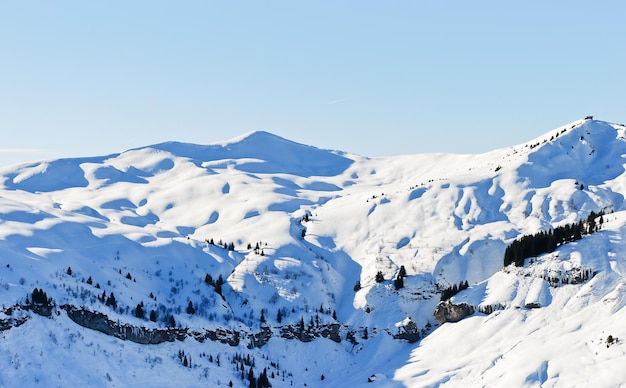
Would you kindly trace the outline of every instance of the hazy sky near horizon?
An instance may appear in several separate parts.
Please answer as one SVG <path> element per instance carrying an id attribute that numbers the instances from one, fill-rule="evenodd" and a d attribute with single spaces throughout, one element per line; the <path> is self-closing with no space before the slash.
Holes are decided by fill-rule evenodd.
<path id="1" fill-rule="evenodd" d="M 498 1 L 467 2 L 383 1 L 189 1 L 181 2 L 150 0 L 93 2 L 60 0 L 53 2 L 5 2 L 0 7 L 0 165 L 53 158 L 103 155 L 170 140 L 204 144 L 222 141 L 255 130 L 268 131 L 297 142 L 371 156 L 381 156 L 431 152 L 478 153 L 523 142 L 587 115 L 611 122 L 626 122 L 626 3 L 619 1 L 533 1 L 514 3 Z"/>

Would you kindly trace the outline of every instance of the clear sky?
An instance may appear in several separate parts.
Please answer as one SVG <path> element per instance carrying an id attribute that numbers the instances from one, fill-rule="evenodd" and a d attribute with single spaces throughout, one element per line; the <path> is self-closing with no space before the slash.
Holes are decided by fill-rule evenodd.
<path id="1" fill-rule="evenodd" d="M 587 115 L 611 122 L 626 122 L 626 2 L 620 1 L 294 1 L 59 1 L 7 1 L 0 4 L 0 165 L 50 158 L 103 155 L 169 140 L 205 144 L 225 140 L 253 130 L 265 130 L 301 143 L 373 156 L 434 152 L 476 153 L 519 143 Z"/>

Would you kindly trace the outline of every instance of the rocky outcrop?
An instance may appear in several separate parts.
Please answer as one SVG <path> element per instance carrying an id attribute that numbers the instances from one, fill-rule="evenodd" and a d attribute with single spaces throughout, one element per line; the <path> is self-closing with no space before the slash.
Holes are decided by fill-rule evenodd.
<path id="1" fill-rule="evenodd" d="M 414 343 L 418 341 L 421 337 L 420 331 L 416 323 L 410 319 L 404 320 L 402 324 L 398 325 L 398 333 L 392 336 L 395 339 L 399 339 L 408 341 L 410 343 Z"/>
<path id="2" fill-rule="evenodd" d="M 340 324 L 331 324 L 327 325 L 322 325 L 314 327 L 304 328 L 299 325 L 291 325 L 280 327 L 280 337 L 287 339 L 296 339 L 302 342 L 310 342 L 319 337 L 326 338 L 338 343 L 341 342 L 340 329 Z"/>
<path id="3" fill-rule="evenodd" d="M 60 308 L 66 311 L 70 319 L 79 325 L 120 339 L 142 344 L 157 344 L 165 342 L 183 341 L 188 337 L 192 337 L 201 343 L 207 340 L 218 342 L 232 346 L 237 346 L 241 343 L 242 333 L 221 328 L 213 330 L 195 331 L 189 333 L 187 328 L 166 328 L 162 329 L 156 328 L 152 329 L 140 326 L 134 326 L 110 320 L 106 314 L 77 308 L 69 305 L 64 305 Z M 287 325 L 279 328 L 280 338 L 294 339 L 304 342 L 310 342 L 317 338 L 326 338 L 338 343 L 341 342 L 340 329 L 339 323 L 301 329 L 300 325 Z M 260 332 L 247 335 L 248 348 L 259 348 L 267 344 L 274 334 L 269 327 L 263 327 Z"/>
<path id="4" fill-rule="evenodd" d="M 342 325 L 334 323 L 316 326 L 307 326 L 303 327 L 299 324 L 276 327 L 262 327 L 259 332 L 237 331 L 221 328 L 190 332 L 188 328 L 149 328 L 141 326 L 136 326 L 111 320 L 106 314 L 93 311 L 67 304 L 59 307 L 30 304 L 31 305 L 16 305 L 3 311 L 7 315 L 11 315 L 16 309 L 28 311 L 47 317 L 60 314 L 61 310 L 66 312 L 70 320 L 82 327 L 97 331 L 120 339 L 142 344 L 158 344 L 166 342 L 183 341 L 190 337 L 200 342 L 209 341 L 219 342 L 231 346 L 238 346 L 242 342 L 250 349 L 263 347 L 275 336 L 285 339 L 297 340 L 303 342 L 310 342 L 318 338 L 324 338 L 338 343 L 342 342 Z M 420 339 L 420 332 L 413 321 L 400 328 L 397 334 L 390 334 L 396 339 L 406 340 L 412 343 Z M 22 325 L 29 319 L 28 315 L 18 318 L 0 319 L 0 332 Z M 345 326 L 343 330 L 346 340 L 355 345 L 359 344 L 354 334 L 361 329 Z"/>
<path id="5" fill-rule="evenodd" d="M 25 310 L 30 311 L 31 311 L 41 316 L 47 317 L 51 317 L 54 306 L 49 304 L 42 304 L 30 303 L 32 304 L 24 305 L 19 306 Z"/>
<path id="6" fill-rule="evenodd" d="M 152 329 L 119 323 L 111 320 L 104 314 L 81 309 L 68 305 L 64 305 L 60 307 L 66 311 L 69 318 L 80 326 L 94 330 L 120 339 L 142 344 L 159 344 L 165 342 L 172 342 L 176 340 L 183 341 L 187 336 L 187 329 L 172 328 L 162 329 Z"/>
<path id="7" fill-rule="evenodd" d="M 0 332 L 5 331 L 11 329 L 15 327 L 19 327 L 27 321 L 27 317 L 22 317 L 22 318 L 0 319 Z"/>
<path id="8" fill-rule="evenodd" d="M 255 348 L 259 348 L 265 345 L 270 340 L 272 336 L 272 330 L 268 327 L 263 327 L 259 333 L 248 335 L 249 339 L 248 348 L 250 349 Z"/>
<path id="9" fill-rule="evenodd" d="M 218 342 L 232 346 L 238 346 L 240 342 L 240 338 L 241 336 L 239 332 L 229 330 L 221 328 L 214 330 L 205 330 L 202 332 L 192 332 L 190 335 L 200 342 L 207 340 Z"/>
<path id="10" fill-rule="evenodd" d="M 439 323 L 452 322 L 457 322 L 473 314 L 475 310 L 473 306 L 469 305 L 466 303 L 454 304 L 448 300 L 449 301 L 441 302 L 436 306 L 434 313 L 434 317 Z"/>

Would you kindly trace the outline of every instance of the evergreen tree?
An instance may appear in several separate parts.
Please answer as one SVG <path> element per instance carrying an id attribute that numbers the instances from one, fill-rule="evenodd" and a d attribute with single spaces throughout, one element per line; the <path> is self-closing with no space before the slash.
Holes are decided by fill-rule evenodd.
<path id="1" fill-rule="evenodd" d="M 222 296 L 222 283 L 220 282 L 216 282 L 214 287 L 217 294 L 220 294 L 218 295 Z"/>
<path id="2" fill-rule="evenodd" d="M 140 303 L 139 305 L 138 303 L 135 309 L 135 316 L 138 318 L 144 319 L 144 313 L 142 304 Z"/>
<path id="3" fill-rule="evenodd" d="M 39 289 L 35 288 L 32 293 L 32 303 L 35 304 L 47 306 L 50 304 L 50 300 L 48 298 L 46 293 L 41 289 Z"/>
<path id="4" fill-rule="evenodd" d="M 264 369 L 259 376 L 257 383 L 257 387 L 260 388 L 267 388 L 271 387 L 271 385 L 267 375 L 267 370 L 265 367 Z"/>
<path id="5" fill-rule="evenodd" d="M 282 314 L 281 309 L 278 309 L 276 317 L 277 322 L 280 323 L 282 322 Z"/>
<path id="6" fill-rule="evenodd" d="M 402 276 L 398 275 L 396 279 L 394 281 L 394 286 L 396 290 L 398 290 L 404 287 L 404 281 Z"/>
<path id="7" fill-rule="evenodd" d="M 155 322 L 157 321 L 157 314 L 155 310 L 151 310 L 150 313 L 149 317 L 150 321 Z"/>
<path id="8" fill-rule="evenodd" d="M 400 268 L 398 275 L 398 276 L 403 278 L 407 276 L 405 267 L 404 266 L 403 264 Z"/>
<path id="9" fill-rule="evenodd" d="M 252 367 L 250 367 L 248 374 L 249 387 L 252 388 L 257 388 L 256 379 L 254 375 L 254 372 Z"/>
<path id="10" fill-rule="evenodd" d="M 106 300 L 106 306 L 109 306 L 113 308 L 113 309 L 117 309 L 117 301 L 115 297 L 113 292 L 111 292 Z"/>
<path id="11" fill-rule="evenodd" d="M 504 258 L 504 267 L 513 264 L 519 267 L 523 266 L 526 258 L 539 256 L 541 254 L 553 252 L 558 246 L 579 240 L 585 235 L 591 234 L 599 231 L 602 220 L 603 212 L 598 213 L 592 212 L 587 218 L 576 223 L 561 226 L 547 232 L 542 231 L 532 235 L 525 235 L 515 240 L 506 248 Z M 600 225 L 596 220 L 599 216 Z"/>
<path id="12" fill-rule="evenodd" d="M 378 283 L 380 283 L 384 281 L 384 276 L 382 272 L 383 271 L 378 271 L 375 277 L 375 281 Z"/>
<path id="13" fill-rule="evenodd" d="M 191 300 L 190 300 L 186 309 L 186 312 L 191 315 L 195 314 L 196 312 L 196 311 Z"/>
<path id="14" fill-rule="evenodd" d="M 71 267 L 68 266 L 67 270 L 66 272 L 68 276 L 72 276 L 73 271 L 72 271 Z"/>

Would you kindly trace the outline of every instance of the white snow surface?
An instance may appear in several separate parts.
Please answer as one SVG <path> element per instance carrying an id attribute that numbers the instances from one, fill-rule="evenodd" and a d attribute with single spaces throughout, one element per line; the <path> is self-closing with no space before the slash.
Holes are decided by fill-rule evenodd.
<path id="1" fill-rule="evenodd" d="M 621 338 L 626 338 L 626 223 L 625 126 L 587 119 L 567 124 L 527 143 L 478 155 L 429 154 L 371 158 L 299 144 L 265 132 L 255 132 L 211 146 L 169 142 L 105 156 L 43 161 L 0 168 L 0 320 L 28 317 L 23 325 L 0 331 L 0 386 L 229 386 L 249 386 L 230 360 L 237 353 L 255 357 L 255 375 L 267 368 L 272 386 L 485 386 L 606 387 L 626 384 L 626 348 Z M 80 327 L 59 306 L 66 304 L 106 314 L 113 321 L 151 328 L 165 328 L 165 315 L 173 315 L 178 326 L 195 330 L 223 328 L 253 335 L 268 325 L 275 334 L 266 346 L 251 348 L 192 339 L 145 346 Z M 593 211 L 607 214 L 601 231 L 516 267 L 503 267 L 504 250 L 517 237 L 579 221 Z M 451 301 L 502 308 L 488 315 L 478 311 L 460 322 L 439 324 L 432 317 L 441 289 L 467 280 L 470 286 Z M 343 340 L 339 343 L 321 337 L 307 343 L 276 336 L 282 326 L 301 322 L 341 323 Z M 55 313 L 49 319 L 27 311 L 7 312 L 7 308 L 24 302 L 35 288 L 41 288 L 55 301 Z M 543 276 L 588 268 L 595 275 L 585 282 L 554 287 Z M 425 336 L 413 344 L 392 337 L 413 321 Z M 224 279 L 223 299 L 204 281 L 207 274 Z M 102 292 L 115 293 L 119 309 L 110 308 L 97 299 Z M 403 265 L 406 270 L 405 287 L 396 291 L 393 281 Z M 192 358 L 192 368 L 183 366 L 177 355 L 182 350 Z M 135 317 L 132 311 L 142 302 L 146 320 Z M 158 313 L 157 323 L 146 319 L 151 309 Z M 185 312 L 189 301 L 196 307 L 196 315 Z M 380 270 L 386 280 L 378 284 L 374 279 Z M 358 345 L 344 338 L 352 330 Z M 217 244 L 234 244 L 234 251 Z"/>

